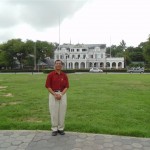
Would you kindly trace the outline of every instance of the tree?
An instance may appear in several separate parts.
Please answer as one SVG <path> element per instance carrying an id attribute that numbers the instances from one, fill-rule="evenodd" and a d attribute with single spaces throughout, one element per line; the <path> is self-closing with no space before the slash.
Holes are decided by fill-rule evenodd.
<path id="1" fill-rule="evenodd" d="M 122 50 L 123 52 L 126 48 L 126 44 L 124 40 L 123 39 L 120 43 L 120 47 Z"/>
<path id="2" fill-rule="evenodd" d="M 21 39 L 11 39 L 13 40 L 8 40 L 7 42 L 0 45 L 0 66 L 11 67 L 11 68 L 15 67 L 17 61 L 18 63 L 19 61 L 20 67 L 21 68 L 25 67 L 24 66 L 24 65 L 32 67 L 34 66 L 34 58 L 36 58 L 36 62 L 38 62 L 38 60 L 44 61 L 46 57 L 51 57 L 52 59 L 54 52 L 55 44 L 46 42 L 47 41 L 38 41 L 34 42 L 31 40 L 27 40 L 26 42 L 22 42 Z M 36 44 L 36 55 L 34 49 L 34 48 Z"/>
<path id="3" fill-rule="evenodd" d="M 3 54 L 2 58 L 3 56 L 3 62 L 6 62 L 4 63 L 5 67 L 13 67 L 14 63 L 15 52 L 13 48 L 13 40 L 9 41 L 8 42 L 3 44 L 1 47 L 1 48 L 3 52 L 2 54 Z"/>
<path id="4" fill-rule="evenodd" d="M 139 47 L 135 47 L 137 48 L 134 48 L 134 55 L 132 60 L 136 61 L 143 62 L 145 61 L 144 56 L 143 49 Z"/>
<path id="5" fill-rule="evenodd" d="M 106 51 L 108 55 L 111 55 L 111 57 L 123 57 L 123 50 L 122 46 L 118 45 L 120 46 L 112 45 L 111 47 L 107 47 Z"/>
<path id="6" fill-rule="evenodd" d="M 24 43 L 23 48 L 25 53 L 26 53 L 25 57 L 26 56 L 24 60 L 24 65 L 29 68 L 33 68 L 34 66 L 34 56 L 35 58 L 34 53 L 34 48 L 35 42 L 32 41 L 32 40 L 28 40 Z"/>
<path id="7" fill-rule="evenodd" d="M 143 43 L 142 47 L 143 45 L 142 49 L 143 48 L 145 60 L 148 61 L 146 62 L 150 64 L 150 37 L 149 35 L 148 41 L 144 43 Z"/>
<path id="8" fill-rule="evenodd" d="M 6 58 L 6 52 L 5 52 L 1 50 L 0 51 L 0 68 L 3 67 L 7 67 L 8 66 L 8 62 Z"/>
<path id="9" fill-rule="evenodd" d="M 37 60 L 41 59 L 39 60 L 44 61 L 45 58 L 47 57 L 51 57 L 52 59 L 54 50 L 54 44 L 46 42 L 47 41 L 36 41 L 36 45 L 37 59 Z"/>
<path id="10" fill-rule="evenodd" d="M 106 50 L 107 55 L 112 57 L 116 57 L 115 56 L 117 52 L 116 50 L 117 46 L 115 45 L 110 46 L 112 47 L 107 47 Z"/>

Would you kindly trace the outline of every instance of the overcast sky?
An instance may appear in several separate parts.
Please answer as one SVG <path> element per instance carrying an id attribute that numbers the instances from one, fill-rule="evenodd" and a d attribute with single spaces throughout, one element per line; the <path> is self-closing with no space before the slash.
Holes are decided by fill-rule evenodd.
<path id="1" fill-rule="evenodd" d="M 113 45 L 119 45 L 122 39 L 125 41 L 127 46 L 132 46 L 136 47 L 142 42 L 146 41 L 150 33 L 150 0 L 0 0 L 0 43 L 5 42 L 10 39 L 17 38 L 21 38 L 24 42 L 27 38 L 34 41 L 38 40 L 51 42 L 55 42 L 59 43 L 59 26 L 60 28 L 60 44 L 67 43 L 78 44 L 76 43 L 91 44 L 107 44 L 107 46 Z M 59 24 L 59 19 L 60 21 L 60 27 Z"/>

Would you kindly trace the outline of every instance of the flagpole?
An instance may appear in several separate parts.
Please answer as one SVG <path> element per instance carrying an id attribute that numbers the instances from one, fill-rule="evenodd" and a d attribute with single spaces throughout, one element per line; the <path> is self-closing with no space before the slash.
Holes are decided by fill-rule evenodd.
<path id="1" fill-rule="evenodd" d="M 60 13 L 59 15 L 59 51 L 60 49 Z"/>
<path id="2" fill-rule="evenodd" d="M 110 59 L 111 57 L 111 35 L 110 37 Z"/>

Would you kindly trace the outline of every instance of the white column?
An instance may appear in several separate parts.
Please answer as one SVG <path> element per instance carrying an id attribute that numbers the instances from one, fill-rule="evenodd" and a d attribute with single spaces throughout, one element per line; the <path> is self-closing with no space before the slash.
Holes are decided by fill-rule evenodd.
<path id="1" fill-rule="evenodd" d="M 86 68 L 87 64 L 86 66 L 86 60 L 85 63 L 85 70 Z"/>
<path id="2" fill-rule="evenodd" d="M 75 63 L 73 61 L 73 69 L 75 69 Z"/>
<path id="3" fill-rule="evenodd" d="M 110 68 L 112 68 L 112 62 L 110 62 Z"/>
<path id="4" fill-rule="evenodd" d="M 116 69 L 118 69 L 118 62 L 116 62 Z"/>
<path id="5" fill-rule="evenodd" d="M 122 68 L 126 67 L 124 66 L 124 62 L 122 62 Z"/>

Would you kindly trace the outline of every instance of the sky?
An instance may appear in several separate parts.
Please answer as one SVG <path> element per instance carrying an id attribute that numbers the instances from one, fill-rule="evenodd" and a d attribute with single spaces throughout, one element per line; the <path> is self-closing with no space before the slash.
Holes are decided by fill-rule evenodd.
<path id="1" fill-rule="evenodd" d="M 148 38 L 150 33 L 150 0 L 0 0 L 0 43 L 6 42 L 11 39 L 19 38 L 24 41 L 29 40 L 37 41 L 36 40 L 52 42 L 56 42 L 61 44 L 65 43 L 78 44 L 106 44 L 108 47 L 112 45 L 119 45 L 122 40 L 124 40 L 127 46 L 137 47 L 141 42 L 145 42 Z"/>

